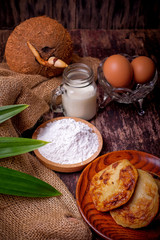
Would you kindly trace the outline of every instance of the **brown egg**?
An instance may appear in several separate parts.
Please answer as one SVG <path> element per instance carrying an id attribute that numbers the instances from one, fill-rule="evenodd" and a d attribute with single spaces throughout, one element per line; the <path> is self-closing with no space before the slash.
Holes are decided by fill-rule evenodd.
<path id="1" fill-rule="evenodd" d="M 138 83 L 142 84 L 147 82 L 151 80 L 153 77 L 155 73 L 155 65 L 153 61 L 149 58 L 145 56 L 140 56 L 138 57 L 133 60 L 132 60 L 131 64 L 133 68 L 134 75 L 134 79 L 136 83 Z"/>
<path id="2" fill-rule="evenodd" d="M 126 88 L 129 86 L 130 86 L 132 80 L 133 74 L 133 70 L 131 65 L 127 58 L 124 57 L 124 56 L 117 54 L 116 55 L 112 55 L 106 59 L 106 60 L 103 65 L 103 71 L 104 75 L 107 80 L 113 87 Z"/>

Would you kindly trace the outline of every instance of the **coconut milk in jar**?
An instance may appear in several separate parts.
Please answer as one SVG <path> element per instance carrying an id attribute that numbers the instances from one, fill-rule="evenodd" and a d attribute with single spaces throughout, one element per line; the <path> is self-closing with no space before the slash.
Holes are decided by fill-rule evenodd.
<path id="1" fill-rule="evenodd" d="M 76 117 L 88 120 L 92 119 L 95 115 L 97 110 L 97 87 L 94 80 L 94 75 L 92 69 L 88 66 L 84 64 L 80 63 L 70 64 L 67 68 L 66 67 L 63 73 L 63 83 L 60 87 L 59 92 L 58 94 L 55 91 L 53 94 L 53 99 L 54 101 L 56 96 L 62 94 L 62 103 L 64 115 L 70 117 Z"/>

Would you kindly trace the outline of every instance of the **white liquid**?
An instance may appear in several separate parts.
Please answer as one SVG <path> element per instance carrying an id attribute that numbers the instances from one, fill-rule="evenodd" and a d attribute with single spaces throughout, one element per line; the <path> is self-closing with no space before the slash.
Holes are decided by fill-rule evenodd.
<path id="1" fill-rule="evenodd" d="M 70 86 L 64 85 L 64 89 L 66 90 L 64 94 L 62 94 L 62 102 L 65 113 L 66 116 L 73 117 L 77 117 L 82 118 L 86 120 L 90 120 L 91 119 L 95 116 L 97 109 L 97 97 L 96 88 L 94 85 L 90 85 L 86 87 L 82 88 L 75 88 Z"/>

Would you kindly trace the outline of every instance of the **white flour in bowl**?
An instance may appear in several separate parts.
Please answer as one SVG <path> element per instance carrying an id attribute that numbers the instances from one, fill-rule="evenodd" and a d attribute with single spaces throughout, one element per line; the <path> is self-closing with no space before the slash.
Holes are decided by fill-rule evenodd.
<path id="1" fill-rule="evenodd" d="M 98 149 L 99 144 L 97 135 L 93 131 L 88 125 L 84 123 L 79 121 L 75 121 L 74 119 L 69 118 L 67 119 L 62 119 L 48 123 L 45 127 L 40 129 L 37 139 L 51 142 L 46 145 L 38 149 L 41 155 L 50 161 L 55 162 L 61 164 L 73 164 L 82 162 L 92 156 Z"/>

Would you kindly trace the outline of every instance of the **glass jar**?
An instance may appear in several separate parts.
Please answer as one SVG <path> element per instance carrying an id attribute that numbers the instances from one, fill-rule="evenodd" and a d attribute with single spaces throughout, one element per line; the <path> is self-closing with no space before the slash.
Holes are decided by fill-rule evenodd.
<path id="1" fill-rule="evenodd" d="M 55 112 L 57 108 L 58 107 L 56 103 L 57 97 L 61 95 L 62 97 L 62 102 L 61 109 L 63 112 L 65 116 L 72 117 L 76 117 L 88 120 L 92 119 L 96 114 L 97 110 L 97 87 L 94 80 L 94 76 L 93 71 L 90 67 L 85 64 L 81 63 L 74 63 L 65 68 L 63 74 L 63 81 L 62 85 L 55 90 L 53 91 L 52 98 L 52 107 Z"/>

